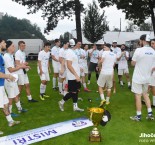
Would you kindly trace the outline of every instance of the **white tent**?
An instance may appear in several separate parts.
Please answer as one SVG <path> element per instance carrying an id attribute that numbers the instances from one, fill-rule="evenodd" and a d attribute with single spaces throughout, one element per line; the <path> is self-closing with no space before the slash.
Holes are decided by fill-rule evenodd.
<path id="1" fill-rule="evenodd" d="M 115 40 L 119 43 L 117 44 L 123 44 L 127 41 L 138 39 L 139 39 L 141 35 L 145 34 L 149 34 L 151 38 L 154 38 L 154 34 L 153 31 L 142 31 L 126 32 L 117 32 L 107 31 L 103 36 L 103 38 L 101 40 L 97 41 L 96 45 L 97 44 L 103 44 L 103 42 L 110 43 L 112 43 L 113 40 Z M 82 43 L 85 44 L 93 44 L 85 38 L 82 32 Z M 75 38 L 77 38 L 76 34 L 76 30 L 73 30 L 72 32 L 72 36 Z"/>

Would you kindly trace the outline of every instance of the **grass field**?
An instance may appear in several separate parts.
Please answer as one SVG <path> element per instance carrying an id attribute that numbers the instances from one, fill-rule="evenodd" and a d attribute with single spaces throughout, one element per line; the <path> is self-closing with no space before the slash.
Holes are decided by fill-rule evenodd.
<path id="1" fill-rule="evenodd" d="M 135 113 L 134 96 L 131 92 L 127 87 L 127 82 L 123 88 L 120 87 L 117 80 L 117 93 L 112 95 L 111 100 L 111 104 L 107 107 L 112 116 L 111 120 L 105 127 L 99 126 L 99 129 L 102 134 L 103 139 L 101 143 L 90 143 L 88 140 L 89 132 L 93 129 L 91 127 L 81 130 L 64 135 L 41 142 L 35 143 L 37 145 L 86 145 L 90 144 L 101 145 L 144 145 L 155 144 L 155 137 L 152 144 L 149 137 L 147 141 L 144 137 L 142 141 L 140 137 L 139 137 L 141 133 L 155 133 L 155 121 L 150 121 L 146 120 L 147 111 L 145 106 L 143 106 L 143 113 L 141 122 L 135 122 L 130 120 L 129 117 L 136 114 Z M 94 107 L 98 106 L 100 102 L 100 98 L 98 93 L 96 93 L 97 87 L 95 78 L 95 74 L 92 75 L 92 80 L 90 85 L 88 86 L 92 91 L 91 93 L 87 93 L 83 92 L 83 87 L 80 92 L 78 97 L 82 97 L 84 101 L 83 102 L 79 101 L 79 107 L 86 109 L 84 112 L 73 112 L 72 105 L 72 100 L 65 104 L 65 111 L 63 112 L 60 111 L 58 105 L 58 101 L 63 97 L 58 94 L 58 91 L 52 91 L 52 80 L 47 86 L 47 94 L 51 96 L 44 101 L 41 101 L 39 97 L 39 92 L 40 80 L 37 71 L 36 66 L 36 62 L 29 62 L 32 68 L 29 72 L 29 76 L 31 88 L 33 98 L 38 100 L 38 103 L 28 103 L 26 95 L 24 90 L 21 96 L 21 100 L 23 103 L 24 108 L 28 109 L 28 112 L 19 116 L 16 120 L 20 120 L 21 124 L 17 126 L 12 127 L 8 127 L 7 122 L 1 111 L 0 114 L 0 130 L 4 130 L 4 135 L 8 135 L 20 132 L 45 126 L 85 116 L 87 116 L 87 108 L 94 106 Z M 92 103 L 88 102 L 88 98 L 92 98 Z M 13 107 L 16 114 L 17 112 L 16 107 Z M 52 79 L 52 74 L 51 76 L 51 81 Z"/>

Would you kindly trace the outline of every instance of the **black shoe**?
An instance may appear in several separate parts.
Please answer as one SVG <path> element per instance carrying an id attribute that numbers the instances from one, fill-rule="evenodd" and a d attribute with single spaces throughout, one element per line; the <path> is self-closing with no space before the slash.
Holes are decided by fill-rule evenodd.
<path id="1" fill-rule="evenodd" d="M 155 105 L 152 104 L 151 107 L 154 108 L 155 108 Z"/>
<path id="2" fill-rule="evenodd" d="M 127 86 L 129 87 L 127 88 L 131 90 L 131 86 Z"/>
<path id="3" fill-rule="evenodd" d="M 39 102 L 37 100 L 32 99 L 30 100 L 27 101 L 31 103 Z"/>
<path id="4" fill-rule="evenodd" d="M 56 91 L 57 89 L 58 88 L 54 88 L 52 89 Z"/>

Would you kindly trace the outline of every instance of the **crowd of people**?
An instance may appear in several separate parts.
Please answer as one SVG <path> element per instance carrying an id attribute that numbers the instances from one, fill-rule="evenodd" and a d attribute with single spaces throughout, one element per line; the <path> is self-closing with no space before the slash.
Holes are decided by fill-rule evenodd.
<path id="1" fill-rule="evenodd" d="M 100 50 L 98 49 L 96 44 L 93 44 L 89 50 L 89 45 L 84 45 L 79 41 L 75 39 L 70 39 L 69 41 L 63 42 L 61 49 L 60 47 L 61 43 L 59 39 L 55 39 L 55 46 L 51 48 L 51 43 L 47 42 L 44 44 L 44 48 L 39 52 L 38 57 L 37 70 L 41 80 L 40 87 L 40 98 L 43 102 L 49 96 L 46 92 L 46 87 L 49 80 L 50 82 L 50 58 L 52 58 L 53 76 L 52 80 L 53 82 L 53 90 L 59 90 L 60 95 L 63 95 L 62 99 L 57 103 L 61 111 L 65 111 L 64 106 L 67 101 L 72 98 L 73 102 L 73 111 L 79 111 L 81 112 L 85 110 L 78 106 L 78 100 L 83 98 L 79 98 L 78 95 L 82 86 L 85 92 L 92 92 L 88 89 L 91 82 L 91 76 L 92 72 L 96 72 L 96 85 L 98 85 L 98 90 L 101 100 L 100 106 L 104 104 L 109 105 L 110 103 L 111 92 L 116 93 L 116 82 L 114 76 L 118 76 L 118 78 L 121 88 L 124 84 L 122 77 L 125 76 L 127 80 L 127 84 L 129 89 L 135 94 L 136 114 L 135 116 L 131 116 L 130 119 L 137 121 L 141 121 L 142 96 L 147 107 L 148 113 L 147 119 L 154 119 L 151 106 L 151 102 L 153 103 L 152 106 L 155 107 L 155 53 L 155 39 L 150 40 L 149 35 L 141 35 L 139 43 L 140 47 L 136 49 L 132 58 L 131 64 L 135 66 L 132 78 L 132 84 L 129 74 L 128 59 L 129 61 L 129 53 L 126 49 L 125 44 L 122 44 L 120 48 L 117 46 L 117 42 L 115 39 L 112 43 L 112 45 L 108 43 L 103 43 Z M 12 118 L 19 115 L 12 112 L 12 106 L 13 100 L 15 103 L 19 113 L 27 112 L 27 110 L 22 107 L 20 100 L 20 95 L 23 87 L 25 86 L 28 100 L 29 103 L 34 103 L 39 101 L 32 99 L 30 88 L 27 72 L 30 68 L 29 64 L 26 60 L 26 55 L 24 51 L 26 47 L 25 41 L 19 41 L 18 46 L 19 48 L 17 52 L 15 52 L 15 47 L 12 41 L 9 40 L 5 42 L 6 41 L 0 38 L 0 108 L 2 108 L 8 122 L 9 126 L 19 125 L 20 121 L 16 121 Z M 150 100 L 149 93 L 151 89 L 153 96 L 153 101 Z M 0 134 L 4 134 L 1 130 Z M 88 76 L 88 80 L 86 79 Z"/>

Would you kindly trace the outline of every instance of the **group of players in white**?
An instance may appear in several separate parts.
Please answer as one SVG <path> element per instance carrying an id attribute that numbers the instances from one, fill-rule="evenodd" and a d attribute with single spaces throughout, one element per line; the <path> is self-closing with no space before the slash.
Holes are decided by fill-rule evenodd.
<path id="1" fill-rule="evenodd" d="M 148 91 L 152 88 L 153 100 L 153 106 L 155 106 L 155 60 L 155 39 L 151 40 L 151 47 L 150 44 L 150 39 L 148 35 L 142 35 L 140 38 L 140 48 L 137 48 L 134 53 L 131 64 L 135 66 L 131 85 L 130 81 L 128 65 L 129 53 L 125 49 L 125 45 L 122 43 L 121 48 L 117 47 L 117 41 L 113 41 L 112 46 L 107 43 L 102 44 L 101 47 L 102 48 L 99 52 L 96 45 L 94 44 L 91 49 L 88 49 L 88 45 L 84 45 L 84 49 L 81 48 L 81 42 L 74 39 L 69 40 L 69 42 L 64 42 L 62 48 L 60 48 L 60 43 L 59 39 L 55 39 L 55 45 L 51 50 L 51 45 L 48 41 L 44 45 L 44 49 L 39 52 L 38 59 L 38 65 L 37 69 L 40 77 L 41 82 L 40 87 L 40 99 L 44 101 L 46 97 L 50 97 L 46 93 L 46 88 L 47 82 L 51 80 L 49 75 L 50 69 L 50 65 L 49 60 L 52 56 L 53 76 L 53 90 L 59 89 L 60 94 L 64 96 L 58 103 L 60 110 L 64 112 L 64 105 L 66 101 L 72 98 L 73 102 L 73 111 L 83 111 L 85 110 L 78 107 L 78 94 L 80 90 L 82 84 L 85 92 L 91 92 L 87 87 L 91 82 L 91 74 L 94 70 L 96 73 L 96 78 L 98 86 L 101 99 L 100 105 L 104 104 L 109 105 L 110 103 L 111 90 L 113 86 L 113 93 L 116 93 L 116 86 L 114 74 L 114 68 L 116 68 L 120 85 L 122 86 L 124 85 L 122 77 L 125 73 L 128 83 L 128 86 L 132 91 L 135 95 L 137 115 L 130 117 L 132 120 L 139 121 L 141 120 L 141 110 L 142 106 L 141 99 L 142 94 L 147 107 L 148 113 L 147 119 L 154 119 L 151 107 L 151 103 Z M 2 39 L 0 39 L 0 108 L 2 108 L 10 127 L 20 123 L 20 121 L 15 121 L 11 118 L 19 115 L 12 112 L 12 103 L 14 100 L 18 110 L 18 113 L 27 112 L 27 109 L 23 109 L 21 105 L 20 98 L 20 94 L 22 90 L 23 86 L 25 86 L 28 99 L 28 102 L 39 102 L 33 99 L 31 95 L 28 76 L 27 77 L 27 72 L 30 68 L 28 63 L 26 61 L 26 56 L 24 51 L 26 46 L 24 41 L 19 41 L 19 50 L 15 53 L 15 49 L 13 42 L 8 40 L 6 42 Z M 88 81 L 86 86 L 86 77 L 88 74 Z M 108 92 L 107 93 L 105 98 L 104 91 Z M 5 55 L 3 52 L 6 50 Z M 14 53 L 16 57 L 13 57 Z M 0 134 L 4 134 L 1 131 Z M 58 87 L 57 86 L 58 81 Z"/>

